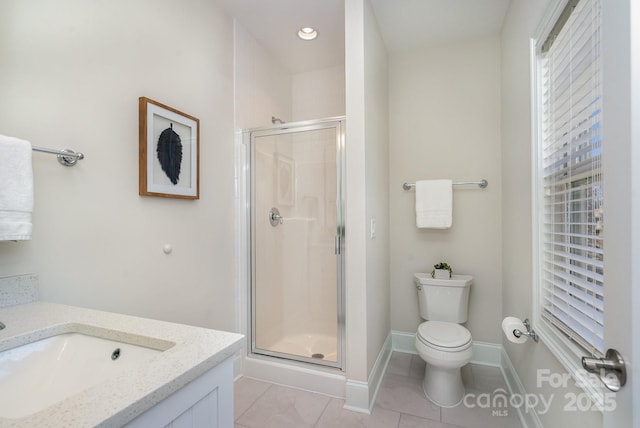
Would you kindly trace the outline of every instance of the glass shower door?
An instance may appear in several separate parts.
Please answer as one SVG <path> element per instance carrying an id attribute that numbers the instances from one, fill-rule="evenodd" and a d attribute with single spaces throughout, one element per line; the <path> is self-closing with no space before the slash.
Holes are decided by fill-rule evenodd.
<path id="1" fill-rule="evenodd" d="M 286 128 L 270 128 L 252 131 L 250 140 L 251 272 L 252 352 L 335 367 L 341 367 L 343 335 L 342 262 L 342 193 L 341 186 L 342 166 L 343 122 L 337 120 L 319 123 L 285 124 Z"/>

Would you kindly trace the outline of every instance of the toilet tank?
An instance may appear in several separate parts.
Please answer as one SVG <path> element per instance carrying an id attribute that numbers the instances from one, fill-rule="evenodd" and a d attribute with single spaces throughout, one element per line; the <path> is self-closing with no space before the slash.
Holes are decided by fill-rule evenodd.
<path id="1" fill-rule="evenodd" d="M 423 319 L 433 321 L 441 321 L 459 323 L 463 323 L 467 321 L 468 313 L 468 303 L 470 287 L 472 283 L 472 276 L 468 275 L 452 275 L 450 279 L 436 279 L 432 278 L 430 273 L 415 273 L 414 278 L 418 293 L 420 315 Z"/>

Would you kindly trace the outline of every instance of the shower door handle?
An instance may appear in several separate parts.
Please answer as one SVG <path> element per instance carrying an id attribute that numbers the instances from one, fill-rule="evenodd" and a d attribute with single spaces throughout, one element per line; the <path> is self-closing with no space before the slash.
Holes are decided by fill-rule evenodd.
<path id="1" fill-rule="evenodd" d="M 283 224 L 284 219 L 280 214 L 279 210 L 275 207 L 273 207 L 269 212 L 269 219 L 271 226 L 276 227 L 280 224 Z"/>
<path id="2" fill-rule="evenodd" d="M 334 242 L 334 249 L 335 255 L 340 255 L 341 253 L 341 239 L 340 235 L 335 235 Z"/>

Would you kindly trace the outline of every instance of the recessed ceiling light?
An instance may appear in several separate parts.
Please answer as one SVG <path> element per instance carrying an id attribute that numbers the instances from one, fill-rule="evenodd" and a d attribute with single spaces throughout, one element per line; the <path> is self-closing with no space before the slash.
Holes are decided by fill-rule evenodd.
<path id="1" fill-rule="evenodd" d="M 304 40 L 311 40 L 315 39 L 318 35 L 318 33 L 314 28 L 310 27 L 302 27 L 298 32 L 298 37 Z"/>

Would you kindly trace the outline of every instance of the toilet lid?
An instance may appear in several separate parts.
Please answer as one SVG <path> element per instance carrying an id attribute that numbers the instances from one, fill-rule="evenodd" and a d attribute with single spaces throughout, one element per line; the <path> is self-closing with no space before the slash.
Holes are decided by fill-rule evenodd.
<path id="1" fill-rule="evenodd" d="M 448 348 L 456 348 L 461 347 L 467 344 L 471 341 L 471 335 L 469 331 L 461 325 L 452 322 L 428 321 L 421 324 L 418 328 L 418 336 L 423 342 L 432 344 L 439 347 Z"/>

